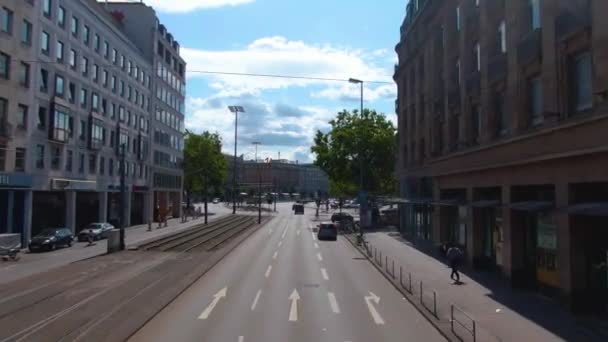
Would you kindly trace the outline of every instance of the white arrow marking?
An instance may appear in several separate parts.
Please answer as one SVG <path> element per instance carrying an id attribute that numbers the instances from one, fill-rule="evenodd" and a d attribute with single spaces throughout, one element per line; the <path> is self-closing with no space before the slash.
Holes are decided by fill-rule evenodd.
<path id="1" fill-rule="evenodd" d="M 316 241 L 316 236 L 314 232 L 311 232 L 313 239 L 313 241 Z"/>
<path id="2" fill-rule="evenodd" d="M 269 265 L 265 273 L 265 277 L 268 278 L 272 269 L 272 265 Z"/>
<path id="3" fill-rule="evenodd" d="M 329 278 L 327 272 L 325 268 L 321 268 L 321 272 L 323 277 L 325 280 L 329 280 Z"/>
<path id="4" fill-rule="evenodd" d="M 328 298 L 332 311 L 337 314 L 340 313 L 340 309 L 339 307 L 335 296 L 334 293 L 330 292 L 328 292 Z"/>
<path id="5" fill-rule="evenodd" d="M 278 255 L 278 251 L 275 251 L 272 258 L 275 259 L 276 259 Z"/>
<path id="6" fill-rule="evenodd" d="M 209 305 L 201 314 L 198 318 L 203 320 L 207 319 L 215 307 L 218 303 L 220 299 L 226 297 L 227 291 L 227 287 L 224 287 L 224 288 L 215 294 L 213 300 Z"/>
<path id="7" fill-rule="evenodd" d="M 283 241 L 281 240 L 280 242 L 279 240 L 278 247 L 281 247 Z"/>
<path id="8" fill-rule="evenodd" d="M 317 253 L 317 257 L 319 261 L 322 261 L 323 259 L 321 253 Z"/>
<path id="9" fill-rule="evenodd" d="M 372 292 L 370 290 L 370 296 L 366 296 L 364 297 L 370 313 L 374 321 L 377 325 L 384 325 L 384 321 L 372 303 L 372 300 L 377 305 L 380 301 L 380 297 L 379 297 Z"/>
<path id="10" fill-rule="evenodd" d="M 261 294 L 262 290 L 258 290 L 258 291 L 251 306 L 251 311 L 254 311 L 258 301 Z"/>
<path id="11" fill-rule="evenodd" d="M 244 336 L 239 336 L 238 341 L 239 342 L 243 342 L 244 340 Z"/>
<path id="12" fill-rule="evenodd" d="M 317 243 L 316 243 L 314 243 L 315 248 L 317 248 L 318 250 L 319 246 Z"/>
<path id="13" fill-rule="evenodd" d="M 296 233 L 299 237 L 300 234 L 300 230 L 298 229 Z"/>
<path id="14" fill-rule="evenodd" d="M 285 236 L 287 232 L 287 228 L 284 229 L 281 239 L 282 237 L 282 240 Z"/>
<path id="15" fill-rule="evenodd" d="M 292 293 L 289 297 L 289 299 L 291 302 L 289 317 L 289 321 L 293 322 L 298 320 L 298 306 L 297 304 L 300 299 L 300 297 L 296 289 L 294 289 Z"/>

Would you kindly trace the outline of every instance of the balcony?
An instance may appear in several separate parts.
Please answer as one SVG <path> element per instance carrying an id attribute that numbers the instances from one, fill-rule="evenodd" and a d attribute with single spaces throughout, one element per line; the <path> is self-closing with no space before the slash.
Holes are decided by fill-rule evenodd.
<path id="1" fill-rule="evenodd" d="M 468 95 L 479 95 L 480 93 L 480 74 L 478 71 L 474 71 L 467 77 L 466 82 L 466 91 Z"/>
<path id="2" fill-rule="evenodd" d="M 494 83 L 505 79 L 507 74 L 508 65 L 507 60 L 507 56 L 505 53 L 501 53 L 489 59 L 488 68 L 488 78 L 490 83 Z"/>
<path id="3" fill-rule="evenodd" d="M 526 65 L 541 59 L 542 55 L 542 29 L 538 28 L 531 32 L 524 37 L 519 44 L 517 50 L 517 59 L 519 65 Z"/>
<path id="4" fill-rule="evenodd" d="M 572 35 L 579 32 L 591 27 L 590 7 L 588 3 L 575 11 L 564 10 L 556 19 L 555 26 L 557 39 L 562 39 L 567 38 Z"/>

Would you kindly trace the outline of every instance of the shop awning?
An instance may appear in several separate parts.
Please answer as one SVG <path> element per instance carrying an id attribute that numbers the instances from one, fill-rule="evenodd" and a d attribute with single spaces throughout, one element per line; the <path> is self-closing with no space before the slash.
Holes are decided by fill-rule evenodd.
<path id="1" fill-rule="evenodd" d="M 471 206 L 477 208 L 486 208 L 497 207 L 501 206 L 501 202 L 497 200 L 479 200 L 481 201 L 476 201 L 471 203 Z"/>
<path id="2" fill-rule="evenodd" d="M 533 212 L 542 211 L 553 208 L 554 206 L 553 202 L 547 201 L 525 201 L 521 202 L 515 202 L 510 204 L 509 207 L 514 210 L 525 211 Z"/>
<path id="3" fill-rule="evenodd" d="M 593 202 L 591 203 L 584 203 L 571 206 L 567 207 L 567 212 L 572 215 L 597 216 L 608 217 L 608 202 Z"/>
<path id="4" fill-rule="evenodd" d="M 467 201 L 463 199 L 441 199 L 443 200 L 434 201 L 433 204 L 443 206 L 465 206 L 467 205 Z"/>

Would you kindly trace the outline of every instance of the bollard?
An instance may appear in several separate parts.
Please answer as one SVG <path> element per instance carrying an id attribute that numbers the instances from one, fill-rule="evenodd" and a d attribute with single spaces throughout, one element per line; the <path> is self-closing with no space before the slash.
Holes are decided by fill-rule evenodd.
<path id="1" fill-rule="evenodd" d="M 392 264 L 392 276 L 394 280 L 395 278 L 395 263 L 393 259 Z"/>
<path id="2" fill-rule="evenodd" d="M 423 285 L 421 280 L 420 282 L 420 304 L 424 306 L 423 299 Z"/>
<path id="3" fill-rule="evenodd" d="M 433 291 L 433 311 L 436 318 L 438 319 L 437 310 L 436 292 L 437 291 Z"/>
<path id="4" fill-rule="evenodd" d="M 385 256 L 385 268 L 387 272 L 387 273 L 391 274 L 389 273 L 388 264 L 389 264 L 388 261 L 388 256 Z"/>
<path id="5" fill-rule="evenodd" d="M 165 228 L 168 227 L 168 219 L 165 218 L 164 225 Z"/>
<path id="6" fill-rule="evenodd" d="M 402 266 L 400 266 L 400 276 L 399 281 L 400 279 L 400 283 L 403 287 L 402 278 Z"/>
<path id="7" fill-rule="evenodd" d="M 377 250 L 378 249 L 374 248 L 374 261 L 378 260 L 377 259 Z"/>
<path id="8" fill-rule="evenodd" d="M 411 272 L 409 272 L 409 290 L 410 294 L 413 294 L 412 287 L 412 281 Z"/>
<path id="9" fill-rule="evenodd" d="M 379 254 L 379 266 L 382 266 L 382 251 L 380 251 Z"/>
<path id="10" fill-rule="evenodd" d="M 148 228 L 147 230 L 148 232 L 152 231 L 152 224 L 150 220 L 148 220 Z"/>

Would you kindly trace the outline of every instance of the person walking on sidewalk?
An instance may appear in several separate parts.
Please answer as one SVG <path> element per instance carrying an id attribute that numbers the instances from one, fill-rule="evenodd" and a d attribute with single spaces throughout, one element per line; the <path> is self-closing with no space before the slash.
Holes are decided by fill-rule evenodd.
<path id="1" fill-rule="evenodd" d="M 462 256 L 462 252 L 457 246 L 453 246 L 448 249 L 446 255 L 448 259 L 451 270 L 452 270 L 450 278 L 455 281 L 455 285 L 460 283 L 460 277 L 458 271 L 459 264 L 461 260 Z"/>

